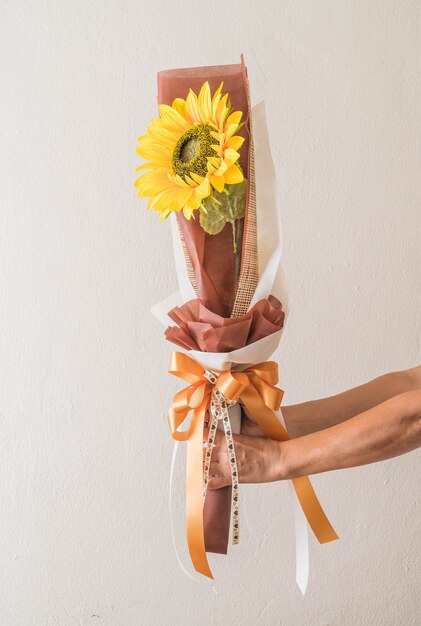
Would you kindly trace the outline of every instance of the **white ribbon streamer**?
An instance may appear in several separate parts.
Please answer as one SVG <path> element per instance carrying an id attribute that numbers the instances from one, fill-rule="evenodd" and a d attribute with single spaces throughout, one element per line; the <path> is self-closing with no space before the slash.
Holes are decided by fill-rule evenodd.
<path id="1" fill-rule="evenodd" d="M 309 559 L 308 536 L 308 524 L 292 483 L 292 481 L 288 481 L 288 485 L 290 497 L 293 506 L 295 530 L 296 542 L 296 582 L 304 596 L 308 583 L 309 571 Z M 281 410 L 275 412 L 277 417 L 286 430 L 286 427 Z"/>
<path id="2" fill-rule="evenodd" d="M 237 404 L 238 400 L 232 401 L 227 400 L 220 390 L 215 387 L 217 379 L 213 372 L 208 370 L 204 372 L 207 379 L 214 385 L 211 396 L 210 409 L 209 432 L 204 463 L 203 488 L 203 503 L 204 505 L 208 486 L 209 472 L 216 431 L 218 427 L 218 421 L 222 419 L 230 465 L 232 490 L 231 503 L 231 514 L 233 537 L 233 544 L 239 544 L 239 516 L 238 469 L 236 459 L 232 425 L 230 420 L 229 409 Z"/>
<path id="3" fill-rule="evenodd" d="M 173 481 L 175 465 L 178 450 L 178 446 L 179 442 L 175 441 L 173 448 L 173 452 L 172 456 L 170 472 L 169 493 L 170 524 L 173 544 L 176 557 L 180 567 L 184 574 L 193 580 L 197 580 L 197 577 L 193 576 L 184 566 L 181 559 L 177 546 L 176 538 L 175 537 L 174 520 L 172 503 L 173 495 Z"/>

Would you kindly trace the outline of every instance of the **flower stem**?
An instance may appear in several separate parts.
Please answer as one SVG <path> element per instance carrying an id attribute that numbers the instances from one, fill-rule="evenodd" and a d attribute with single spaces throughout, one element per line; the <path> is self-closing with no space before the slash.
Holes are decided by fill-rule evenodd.
<path id="1" fill-rule="evenodd" d="M 232 220 L 231 222 L 233 238 L 233 248 L 234 254 L 237 254 L 237 250 L 236 231 L 236 227 L 235 220 Z"/>

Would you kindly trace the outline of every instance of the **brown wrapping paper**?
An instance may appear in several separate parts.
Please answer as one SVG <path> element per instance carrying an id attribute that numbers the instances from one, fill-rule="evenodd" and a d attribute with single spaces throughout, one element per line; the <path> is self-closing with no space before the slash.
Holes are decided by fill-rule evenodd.
<path id="1" fill-rule="evenodd" d="M 226 225 L 222 232 L 217 235 L 208 235 L 200 226 L 198 219 L 187 220 L 180 211 L 177 215 L 178 224 L 188 251 L 193 268 L 199 297 L 203 304 L 212 311 L 225 317 L 230 316 L 235 296 L 239 270 L 240 249 L 236 255 L 233 251 L 232 232 L 230 224 Z M 243 112 L 242 121 L 247 123 L 236 133 L 245 138 L 240 154 L 239 162 L 247 179 L 248 173 L 249 130 L 248 115 L 248 103 L 245 82 L 245 67 L 241 64 L 232 65 L 214 66 L 161 71 L 158 75 L 158 103 L 171 105 L 176 97 L 186 98 L 190 88 L 197 94 L 205 81 L 209 82 L 212 95 L 223 80 L 223 93 L 229 93 L 232 110 L 239 110 Z M 243 219 L 238 226 L 240 242 Z"/>
<path id="2" fill-rule="evenodd" d="M 269 296 L 269 298 L 258 301 L 244 316 L 233 318 L 224 318 L 207 309 L 199 300 L 192 300 L 171 310 L 168 315 L 178 325 L 167 327 L 165 334 L 166 339 L 186 350 L 195 350 L 205 352 L 229 352 L 253 343 L 278 331 L 282 328 L 285 316 L 281 303 L 275 296 Z"/>

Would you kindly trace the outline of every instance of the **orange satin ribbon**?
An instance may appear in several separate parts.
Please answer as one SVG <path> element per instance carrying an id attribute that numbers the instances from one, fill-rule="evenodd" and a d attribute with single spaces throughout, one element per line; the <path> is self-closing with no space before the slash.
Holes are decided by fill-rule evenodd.
<path id="1" fill-rule="evenodd" d="M 190 383 L 187 387 L 175 395 L 168 414 L 169 427 L 173 438 L 179 441 L 187 441 L 186 486 L 186 525 L 188 546 L 192 562 L 196 571 L 208 577 L 213 578 L 207 559 L 204 540 L 202 495 L 203 477 L 203 433 L 205 418 L 210 402 L 213 386 L 205 374 L 205 370 L 189 355 L 173 351 L 168 372 Z M 270 361 L 251 366 L 242 372 L 229 371 L 216 374 L 217 380 L 215 385 L 229 401 L 240 400 L 248 412 L 271 439 L 283 441 L 291 438 L 274 412 L 279 409 L 284 392 L 276 386 L 278 382 L 278 367 L 276 362 Z M 309 524 L 320 543 L 324 543 L 339 539 L 330 523 L 314 491 L 308 476 L 291 479 L 301 506 Z M 177 431 L 191 410 L 192 416 L 189 428 L 185 431 Z"/>

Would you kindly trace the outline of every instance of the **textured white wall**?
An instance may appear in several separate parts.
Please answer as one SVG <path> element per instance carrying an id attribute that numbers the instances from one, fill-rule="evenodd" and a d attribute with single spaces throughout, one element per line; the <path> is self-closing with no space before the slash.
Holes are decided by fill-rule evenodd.
<path id="1" fill-rule="evenodd" d="M 421 620 L 420 452 L 384 464 L 318 476 L 313 481 L 342 541 L 321 548 L 311 540 L 311 575 L 308 594 L 303 599 L 294 583 L 293 528 L 285 484 L 242 488 L 243 542 L 225 559 L 213 559 L 219 596 L 206 585 L 195 584 L 180 573 L 171 546 L 167 498 L 171 444 L 165 417 L 166 406 L 178 386 L 165 372 L 170 350 L 148 308 L 176 289 L 169 225 L 160 223 L 134 196 L 135 141 L 156 110 L 156 71 L 171 67 L 238 62 L 241 50 L 245 53 L 254 101 L 265 99 L 282 194 L 284 264 L 294 303 L 279 357 L 287 403 L 331 394 L 387 371 L 419 364 L 421 347 L 420 144 L 421 2 L 394 0 L 230 2 L 86 1 L 1 1 L 1 74 L 0 353 L 0 496 L 0 623 L 5 626 L 102 625 L 110 626 L 228 624 L 300 626 L 415 625 Z"/>

